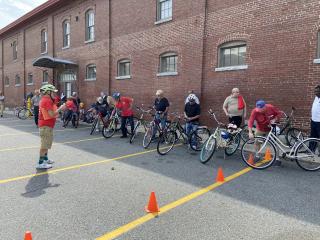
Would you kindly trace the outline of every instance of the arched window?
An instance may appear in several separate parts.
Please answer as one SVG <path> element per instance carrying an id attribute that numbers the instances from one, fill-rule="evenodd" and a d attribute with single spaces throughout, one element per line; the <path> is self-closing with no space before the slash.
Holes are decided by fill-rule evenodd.
<path id="1" fill-rule="evenodd" d="M 172 17 L 172 0 L 157 0 L 157 21 L 165 20 L 167 19 L 171 19 Z"/>
<path id="2" fill-rule="evenodd" d="M 44 70 L 46 71 L 43 71 L 43 79 L 42 83 L 45 84 L 49 82 L 49 75 L 48 71 Z"/>
<path id="3" fill-rule="evenodd" d="M 42 29 L 44 30 L 41 30 L 41 52 L 42 54 L 47 53 L 48 42 L 48 38 L 46 29 Z"/>
<path id="4" fill-rule="evenodd" d="M 63 23 L 63 47 L 66 48 L 70 46 L 70 22 L 67 20 L 66 19 Z"/>
<path id="5" fill-rule="evenodd" d="M 88 41 L 94 41 L 95 37 L 95 15 L 93 10 L 91 9 L 87 11 L 85 15 L 85 21 L 86 27 L 85 31 L 86 35 L 85 40 Z"/>
<path id="6" fill-rule="evenodd" d="M 96 80 L 96 65 L 94 64 L 89 64 L 88 66 L 87 64 L 86 71 L 86 80 Z"/>
<path id="7" fill-rule="evenodd" d="M 219 67 L 223 67 L 238 66 L 245 65 L 246 49 L 246 42 L 240 41 L 233 41 L 235 42 L 231 42 L 223 44 L 219 47 Z"/>
<path id="8" fill-rule="evenodd" d="M 167 53 L 160 55 L 160 65 L 159 72 L 162 73 L 176 73 L 178 72 L 177 68 L 177 64 L 178 56 L 176 53 L 172 52 L 171 53 Z"/>
<path id="9" fill-rule="evenodd" d="M 20 86 L 21 84 L 20 76 L 17 74 L 15 77 L 15 86 Z"/>
<path id="10" fill-rule="evenodd" d="M 130 77 L 131 73 L 131 63 L 129 59 L 124 59 L 119 61 L 118 62 L 118 77 Z"/>

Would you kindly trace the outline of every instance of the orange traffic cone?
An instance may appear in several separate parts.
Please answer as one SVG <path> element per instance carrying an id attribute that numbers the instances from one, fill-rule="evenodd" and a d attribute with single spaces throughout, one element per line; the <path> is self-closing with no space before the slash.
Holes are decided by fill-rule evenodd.
<path id="1" fill-rule="evenodd" d="M 255 165 L 253 154 L 250 154 L 249 158 L 247 162 L 249 164 L 253 166 Z"/>
<path id="2" fill-rule="evenodd" d="M 216 181 L 217 182 L 224 182 L 224 176 L 223 171 L 221 167 L 219 167 L 217 176 Z"/>
<path id="3" fill-rule="evenodd" d="M 27 231 L 25 234 L 24 240 L 32 240 L 32 235 L 30 231 Z"/>
<path id="4" fill-rule="evenodd" d="M 156 197 L 154 192 L 151 192 L 149 200 L 148 206 L 145 207 L 146 212 L 151 213 L 158 213 L 160 211 L 157 203 Z"/>
<path id="5" fill-rule="evenodd" d="M 271 151 L 270 148 L 266 148 L 266 150 L 264 160 L 267 161 L 271 161 L 272 159 Z"/>

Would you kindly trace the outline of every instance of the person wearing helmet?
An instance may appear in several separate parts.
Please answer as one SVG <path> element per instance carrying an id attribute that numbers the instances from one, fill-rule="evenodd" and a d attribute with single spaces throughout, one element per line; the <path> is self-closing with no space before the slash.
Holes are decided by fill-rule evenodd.
<path id="1" fill-rule="evenodd" d="M 277 108 L 271 104 L 267 104 L 264 100 L 258 100 L 256 103 L 256 108 L 253 109 L 250 116 L 248 123 L 249 134 L 249 138 L 251 139 L 255 138 L 252 130 L 254 122 L 256 122 L 256 130 L 255 135 L 258 136 L 267 136 L 271 129 L 270 126 L 272 124 L 279 121 L 281 116 L 282 116 L 282 112 Z M 278 166 L 282 165 L 277 156 L 277 158 L 274 164 L 272 165 Z M 256 149 L 259 149 L 259 145 L 260 144 L 256 143 Z"/>
<path id="2" fill-rule="evenodd" d="M 121 96 L 119 92 L 113 94 L 113 97 L 115 101 L 115 108 L 120 110 L 121 112 L 121 126 L 122 136 L 119 138 L 127 138 L 127 131 L 126 124 L 128 120 L 131 127 L 131 132 L 132 134 L 134 129 L 133 112 L 132 107 L 133 103 L 133 99 L 128 97 Z"/>
<path id="3" fill-rule="evenodd" d="M 164 91 L 162 90 L 157 90 L 156 93 L 156 98 L 154 102 L 154 108 L 156 111 L 156 113 L 155 118 L 159 120 L 161 124 L 162 129 L 166 128 L 165 127 L 166 122 L 170 104 L 169 103 L 168 99 L 165 97 L 164 96 Z M 153 130 L 155 130 L 154 135 L 156 134 L 156 128 Z"/>
<path id="4" fill-rule="evenodd" d="M 57 107 L 54 103 L 54 93 L 58 92 L 54 86 L 50 84 L 46 84 L 40 88 L 40 92 L 42 95 L 39 105 L 39 123 L 38 123 L 41 141 L 39 163 L 38 161 L 37 169 L 47 169 L 51 168 L 54 162 L 48 159 L 48 150 L 51 149 L 52 144 L 53 140 L 53 129 L 55 125 L 56 119 L 58 115 L 60 110 L 64 108 L 64 105 L 57 109 Z"/>
<path id="5" fill-rule="evenodd" d="M 201 111 L 200 106 L 200 104 L 196 103 L 196 101 L 197 97 L 193 94 L 190 94 L 188 98 L 188 102 L 185 105 L 184 112 L 184 116 L 186 120 L 185 130 L 187 135 L 191 134 L 194 131 L 198 128 L 200 115 Z M 191 144 L 196 147 L 196 139 L 191 139 Z"/>
<path id="6" fill-rule="evenodd" d="M 189 94 L 185 100 L 185 104 L 187 104 L 189 101 L 189 96 L 192 95 L 193 95 L 194 98 L 195 96 L 195 102 L 198 104 L 200 104 L 200 100 L 199 99 L 194 92 L 194 90 L 189 90 L 188 93 Z"/>
<path id="7" fill-rule="evenodd" d="M 229 122 L 235 124 L 238 128 L 241 126 L 242 122 L 246 117 L 246 104 L 243 97 L 239 94 L 239 89 L 237 88 L 233 88 L 230 96 L 228 96 L 225 100 L 223 105 L 223 109 L 226 115 L 229 119 Z"/>

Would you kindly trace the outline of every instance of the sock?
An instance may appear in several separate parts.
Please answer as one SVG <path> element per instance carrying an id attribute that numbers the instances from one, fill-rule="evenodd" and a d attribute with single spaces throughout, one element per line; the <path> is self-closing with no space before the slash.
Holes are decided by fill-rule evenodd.
<path id="1" fill-rule="evenodd" d="M 47 162 L 48 158 L 48 154 L 46 153 L 44 157 L 43 156 L 44 160 L 46 160 Z"/>
<path id="2" fill-rule="evenodd" d="M 45 158 L 45 157 L 40 156 L 39 160 L 39 164 L 42 164 L 44 162 Z"/>

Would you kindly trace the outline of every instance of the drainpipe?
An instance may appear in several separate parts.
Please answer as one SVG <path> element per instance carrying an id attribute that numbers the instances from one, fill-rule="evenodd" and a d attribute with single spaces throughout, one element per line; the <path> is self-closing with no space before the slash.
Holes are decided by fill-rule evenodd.
<path id="1" fill-rule="evenodd" d="M 1 71 L 2 79 L 2 83 L 1 85 L 3 94 L 5 94 L 4 79 L 4 56 L 3 49 L 4 51 L 3 42 L 3 38 L 1 41 Z"/>
<path id="2" fill-rule="evenodd" d="M 25 29 L 23 29 L 23 80 L 24 78 L 23 82 L 24 80 L 23 85 L 23 91 L 25 97 L 26 95 L 26 42 L 25 38 L 26 34 L 25 33 Z"/>
<path id="3" fill-rule="evenodd" d="M 108 35 L 109 33 L 108 39 L 109 43 L 108 44 L 109 50 L 108 48 L 109 70 L 108 89 L 108 95 L 111 95 L 111 76 L 112 76 L 111 72 L 112 62 L 111 64 L 112 59 L 111 52 L 111 40 L 112 38 L 111 33 L 112 35 L 111 26 L 111 0 L 107 0 L 108 2 L 109 15 L 108 28 L 109 28 Z"/>
<path id="4" fill-rule="evenodd" d="M 203 0 L 205 1 L 204 12 L 205 16 L 204 14 L 203 34 L 203 38 L 202 55 L 202 61 L 201 80 L 200 85 L 201 83 L 201 87 L 200 98 L 202 102 L 203 90 L 203 84 L 205 76 L 205 58 L 206 56 L 205 51 L 206 47 L 206 43 L 207 35 L 206 37 L 207 31 L 207 27 L 208 9 L 208 0 Z"/>

